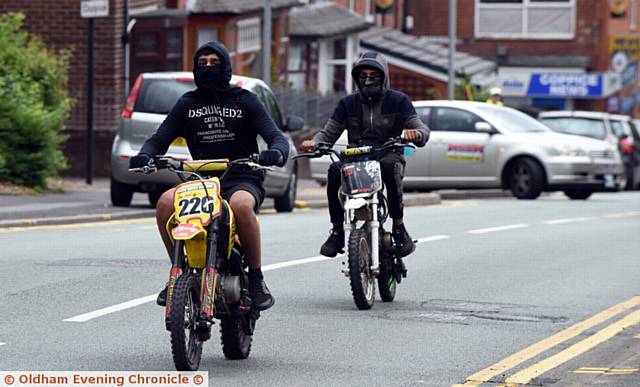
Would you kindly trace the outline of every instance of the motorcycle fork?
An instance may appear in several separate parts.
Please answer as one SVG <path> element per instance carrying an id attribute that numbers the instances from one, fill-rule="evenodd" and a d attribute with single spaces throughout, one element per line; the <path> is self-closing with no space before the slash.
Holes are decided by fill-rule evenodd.
<path id="1" fill-rule="evenodd" d="M 180 240 L 176 240 L 174 244 L 174 250 L 172 256 L 172 266 L 170 270 L 170 275 L 167 292 L 166 313 L 166 318 L 168 318 L 171 311 L 174 292 L 175 283 L 177 279 L 182 273 L 182 268 L 185 267 L 184 252 L 184 241 Z"/>
<path id="2" fill-rule="evenodd" d="M 370 204 L 372 215 L 372 220 L 368 224 L 371 235 L 370 241 L 371 241 L 370 247 L 371 251 L 371 265 L 370 269 L 373 274 L 377 276 L 379 272 L 379 232 L 380 224 L 378 218 L 378 195 L 374 195 L 370 200 Z"/>
<path id="3" fill-rule="evenodd" d="M 201 308 L 200 317 L 205 321 L 212 322 L 215 309 L 215 292 L 217 284 L 217 278 L 216 274 L 217 266 L 217 243 L 220 229 L 219 224 L 219 220 L 215 219 L 212 223 L 207 238 L 207 242 L 206 262 L 202 277 L 201 285 L 200 302 Z"/>
<path id="4" fill-rule="evenodd" d="M 379 201 L 377 195 L 375 195 L 368 200 L 372 215 L 372 220 L 366 223 L 367 229 L 371 234 L 370 238 L 371 246 L 371 265 L 370 270 L 376 276 L 379 272 L 379 230 L 380 224 L 378 216 L 378 209 Z M 342 271 L 345 276 L 349 276 L 348 261 L 348 249 L 349 237 L 355 226 L 355 221 L 352 222 L 355 210 L 347 209 L 345 211 L 345 223 L 343 227 L 344 229 L 345 239 L 344 244 L 346 253 L 343 258 L 342 263 L 343 266 Z"/>

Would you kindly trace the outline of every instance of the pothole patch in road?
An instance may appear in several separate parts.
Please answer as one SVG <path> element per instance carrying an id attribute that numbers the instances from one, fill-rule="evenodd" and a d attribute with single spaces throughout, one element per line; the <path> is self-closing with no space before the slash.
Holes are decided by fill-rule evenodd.
<path id="1" fill-rule="evenodd" d="M 52 262 L 47 263 L 46 266 L 81 267 L 97 267 L 120 268 L 133 268 L 156 267 L 162 267 L 166 268 L 169 267 L 169 263 L 167 259 L 87 259 L 80 258 L 76 259 L 71 259 Z"/>
<path id="2" fill-rule="evenodd" d="M 420 308 L 412 311 L 404 310 L 387 310 L 379 317 L 391 320 L 416 321 L 469 325 L 479 320 L 489 321 L 506 322 L 538 323 L 542 322 L 559 323 L 567 321 L 568 317 L 560 316 L 552 316 L 532 313 L 528 310 L 536 307 L 531 305 L 525 305 L 498 303 L 491 303 L 461 300 L 434 299 L 421 303 Z"/>

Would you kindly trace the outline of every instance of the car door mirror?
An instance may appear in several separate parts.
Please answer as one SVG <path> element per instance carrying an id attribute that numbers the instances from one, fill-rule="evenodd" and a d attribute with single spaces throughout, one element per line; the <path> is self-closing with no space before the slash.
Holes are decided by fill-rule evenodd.
<path id="1" fill-rule="evenodd" d="M 480 122 L 476 122 L 475 125 L 475 130 L 478 132 L 482 133 L 495 134 L 496 130 L 487 122 L 482 121 Z"/>
<path id="2" fill-rule="evenodd" d="M 304 125 L 304 119 L 298 116 L 294 115 L 291 115 L 287 117 L 284 130 L 291 132 L 299 131 L 303 129 Z"/>

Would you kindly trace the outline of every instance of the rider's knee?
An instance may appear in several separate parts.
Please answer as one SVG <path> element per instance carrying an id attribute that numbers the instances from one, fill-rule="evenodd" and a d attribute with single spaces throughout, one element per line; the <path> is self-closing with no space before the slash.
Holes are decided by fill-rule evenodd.
<path id="1" fill-rule="evenodd" d="M 169 217 L 173 211 L 173 205 L 175 193 L 175 187 L 164 192 L 160 197 L 158 201 L 156 206 L 156 210 L 157 216 L 162 217 Z"/>
<path id="2" fill-rule="evenodd" d="M 255 198 L 251 194 L 247 192 L 242 192 L 240 191 L 233 194 L 229 202 L 235 214 L 239 217 L 255 217 L 254 209 L 255 205 Z"/>

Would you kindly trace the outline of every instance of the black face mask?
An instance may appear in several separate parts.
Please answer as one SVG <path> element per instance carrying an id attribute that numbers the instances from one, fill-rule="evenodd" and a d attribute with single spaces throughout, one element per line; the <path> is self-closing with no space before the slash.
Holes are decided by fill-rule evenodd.
<path id="1" fill-rule="evenodd" d="M 197 66 L 194 71 L 194 79 L 195 83 L 199 88 L 212 89 L 220 89 L 224 82 L 223 76 L 222 65 L 218 65 L 213 67 L 209 66 Z"/>
<path id="2" fill-rule="evenodd" d="M 382 90 L 383 77 L 379 75 L 368 77 L 360 75 L 358 79 L 358 84 L 361 91 L 363 95 L 370 98 L 379 96 L 381 94 Z"/>

